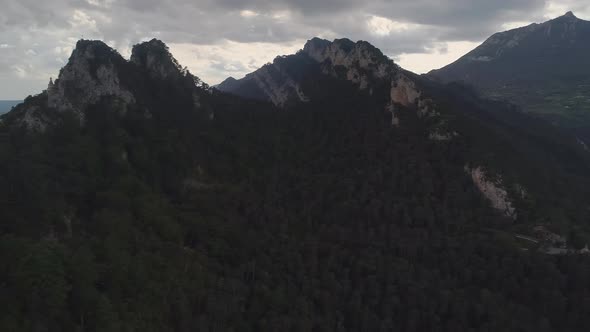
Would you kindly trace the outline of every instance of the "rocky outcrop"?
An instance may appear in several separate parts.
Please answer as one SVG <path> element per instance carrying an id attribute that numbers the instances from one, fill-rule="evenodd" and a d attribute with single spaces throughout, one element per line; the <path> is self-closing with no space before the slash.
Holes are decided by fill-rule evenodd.
<path id="1" fill-rule="evenodd" d="M 119 64 L 126 62 L 118 53 L 100 41 L 90 41 L 80 40 L 70 58 L 68 63 L 61 71 L 59 77 L 54 83 L 50 82 L 47 91 L 47 98 L 48 107 L 60 111 L 72 111 L 78 114 L 83 118 L 83 112 L 86 107 L 99 101 L 102 97 L 109 96 L 117 97 L 128 103 L 133 103 L 135 99 L 132 93 L 121 85 L 118 69 Z"/>
<path id="2" fill-rule="evenodd" d="M 400 105 L 409 108 L 413 108 L 416 110 L 419 117 L 435 116 L 439 114 L 438 113 L 435 108 L 435 104 L 432 99 L 424 96 L 422 91 L 418 87 L 415 80 L 411 79 L 405 72 L 401 71 L 392 79 L 390 94 L 391 102 L 395 105 Z"/>
<path id="3" fill-rule="evenodd" d="M 482 167 L 470 168 L 469 166 L 465 166 L 465 170 L 471 177 L 475 185 L 485 198 L 486 197 L 490 202 L 492 207 L 511 219 L 517 219 L 517 213 L 509 196 L 507 191 L 502 186 L 502 179 L 493 180 L 488 176 Z"/>
<path id="4" fill-rule="evenodd" d="M 390 93 L 390 104 L 387 106 L 389 111 L 392 112 L 392 124 L 396 126 L 400 126 L 400 121 L 397 115 L 401 107 L 415 110 L 417 116 L 421 118 L 428 117 L 435 117 L 439 115 L 437 111 L 433 100 L 424 96 L 422 91 L 418 87 L 415 80 L 409 77 L 405 72 L 400 70 L 392 79 Z M 436 124 L 434 129 L 428 137 L 433 140 L 444 141 L 452 139 L 457 133 L 449 133 L 445 130 L 441 130 L 443 122 Z"/>
<path id="5" fill-rule="evenodd" d="M 417 102 L 421 95 L 421 93 L 416 87 L 415 83 L 404 75 L 400 75 L 392 81 L 392 85 L 391 89 L 390 96 L 392 102 L 406 107 L 417 106 Z"/>

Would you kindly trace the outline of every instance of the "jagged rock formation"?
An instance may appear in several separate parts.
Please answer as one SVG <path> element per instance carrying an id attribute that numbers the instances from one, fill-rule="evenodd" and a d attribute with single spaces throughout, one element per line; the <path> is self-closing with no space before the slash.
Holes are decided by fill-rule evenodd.
<path id="1" fill-rule="evenodd" d="M 152 90 L 159 86 L 172 89 L 169 98 L 183 99 L 187 94 L 194 108 L 200 108 L 201 95 L 207 87 L 195 76 L 180 66 L 163 42 L 155 39 L 136 45 L 133 49 L 131 58 L 128 62 L 121 55 L 101 41 L 79 40 L 66 66 L 60 72 L 56 81 L 50 80 L 47 90 L 35 97 L 33 102 L 24 103 L 15 108 L 16 114 L 15 123 L 25 126 L 32 130 L 43 131 L 55 121 L 55 117 L 61 113 L 70 112 L 75 114 L 83 124 L 86 108 L 98 103 L 104 98 L 116 99 L 123 109 L 130 105 L 141 106 L 146 110 L 146 116 L 150 115 L 148 110 L 154 103 Z"/>

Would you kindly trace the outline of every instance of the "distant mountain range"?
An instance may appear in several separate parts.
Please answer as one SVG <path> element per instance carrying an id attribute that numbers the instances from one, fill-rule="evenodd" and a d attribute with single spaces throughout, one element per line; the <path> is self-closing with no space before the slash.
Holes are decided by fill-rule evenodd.
<path id="1" fill-rule="evenodd" d="M 430 72 L 429 76 L 444 82 L 461 81 L 474 86 L 485 95 L 494 98 L 505 99 L 517 104 L 525 111 L 537 114 L 556 124 L 573 130 L 584 137 L 586 141 L 590 141 L 590 22 L 577 18 L 571 11 L 562 16 L 540 24 L 532 24 L 528 26 L 494 34 L 481 45 L 446 67 Z"/>
<path id="2" fill-rule="evenodd" d="M 0 114 L 6 113 L 7 112 L 11 110 L 11 108 L 22 102 L 23 101 L 9 100 L 0 100 Z"/>

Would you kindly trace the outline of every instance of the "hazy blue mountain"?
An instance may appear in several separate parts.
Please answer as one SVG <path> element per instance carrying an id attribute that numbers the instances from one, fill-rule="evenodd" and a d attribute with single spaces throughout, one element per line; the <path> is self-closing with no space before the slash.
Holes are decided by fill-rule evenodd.
<path id="1" fill-rule="evenodd" d="M 7 112 L 11 110 L 11 108 L 22 102 L 23 101 L 9 100 L 0 100 L 0 114 L 6 113 Z"/>

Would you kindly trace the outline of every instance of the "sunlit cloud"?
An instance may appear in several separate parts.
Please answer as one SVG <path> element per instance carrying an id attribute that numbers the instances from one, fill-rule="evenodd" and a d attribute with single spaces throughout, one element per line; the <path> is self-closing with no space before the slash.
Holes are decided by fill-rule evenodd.
<path id="1" fill-rule="evenodd" d="M 417 24 L 407 23 L 394 21 L 387 18 L 373 15 L 370 15 L 367 21 L 367 27 L 371 33 L 380 36 L 387 36 L 393 33 L 397 33 L 407 31 L 413 29 L 418 29 L 423 25 Z"/>

